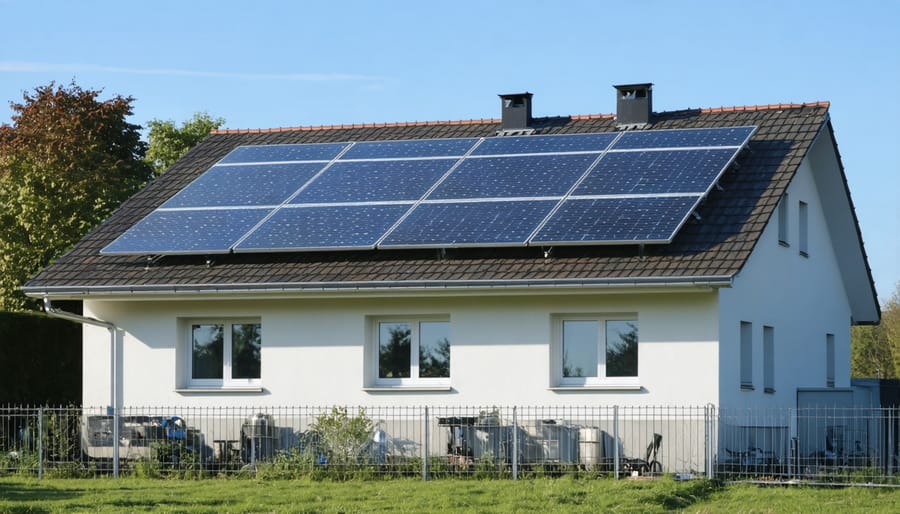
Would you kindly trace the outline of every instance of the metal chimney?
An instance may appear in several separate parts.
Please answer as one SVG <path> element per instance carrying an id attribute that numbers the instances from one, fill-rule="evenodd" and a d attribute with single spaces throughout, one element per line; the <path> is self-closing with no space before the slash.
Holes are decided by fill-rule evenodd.
<path id="1" fill-rule="evenodd" d="M 641 128 L 649 123 L 652 115 L 652 83 L 642 83 L 638 84 L 616 85 L 614 86 L 617 91 L 617 106 L 616 125 L 620 128 Z"/>
<path id="2" fill-rule="evenodd" d="M 525 92 L 516 94 L 500 94 L 502 113 L 500 134 L 529 134 L 534 131 L 530 126 L 532 119 L 532 93 Z"/>

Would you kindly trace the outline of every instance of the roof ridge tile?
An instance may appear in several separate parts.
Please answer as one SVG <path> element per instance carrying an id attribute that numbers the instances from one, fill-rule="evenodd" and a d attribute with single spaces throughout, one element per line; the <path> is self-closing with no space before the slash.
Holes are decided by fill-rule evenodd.
<path id="1" fill-rule="evenodd" d="M 404 127 L 476 125 L 481 124 L 496 124 L 502 121 L 496 118 L 482 118 L 476 119 L 391 122 L 380 122 L 282 127 L 268 128 L 220 129 L 213 129 L 209 134 L 256 134 L 303 131 L 345 130 L 352 129 Z M 706 114 L 716 113 L 741 112 L 803 108 L 810 107 L 830 107 L 830 101 L 816 101 L 818 102 L 765 104 L 737 106 L 706 107 L 697 109 L 698 112 Z M 563 116 L 578 121 L 604 119 L 614 119 L 616 114 L 608 113 L 598 113 Z"/>

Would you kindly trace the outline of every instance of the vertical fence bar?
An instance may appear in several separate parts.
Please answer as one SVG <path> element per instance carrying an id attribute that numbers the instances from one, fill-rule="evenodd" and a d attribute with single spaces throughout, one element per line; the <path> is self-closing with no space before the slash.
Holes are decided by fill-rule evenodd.
<path id="1" fill-rule="evenodd" d="M 429 409 L 426 405 L 424 408 L 424 416 L 423 421 L 424 425 L 423 430 L 422 461 L 422 477 L 423 481 L 427 481 L 429 478 L 429 450 L 430 428 L 430 422 Z"/>
<path id="2" fill-rule="evenodd" d="M 512 453 L 513 451 L 512 460 L 512 476 L 513 480 L 518 480 L 518 430 L 517 407 L 513 405 L 512 414 Z"/>
<path id="3" fill-rule="evenodd" d="M 43 430 L 43 406 L 38 409 L 37 436 L 38 464 L 38 478 L 41 479 L 43 478 Z"/>
<path id="4" fill-rule="evenodd" d="M 620 465 L 619 442 L 618 410 L 618 405 L 613 406 L 613 435 L 614 457 L 614 478 L 617 479 L 619 478 Z"/>

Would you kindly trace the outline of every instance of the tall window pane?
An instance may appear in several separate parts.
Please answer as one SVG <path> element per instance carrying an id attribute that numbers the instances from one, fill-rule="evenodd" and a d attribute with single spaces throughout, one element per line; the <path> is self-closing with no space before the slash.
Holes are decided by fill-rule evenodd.
<path id="1" fill-rule="evenodd" d="M 450 355 L 449 322 L 419 322 L 419 378 L 450 378 Z"/>
<path id="2" fill-rule="evenodd" d="M 769 326 L 763 326 L 763 347 L 764 369 L 764 392 L 774 392 L 774 328 Z"/>
<path id="3" fill-rule="evenodd" d="M 740 382 L 741 388 L 753 389 L 752 356 L 752 323 L 742 321 L 740 324 Z"/>
<path id="4" fill-rule="evenodd" d="M 606 377 L 636 377 L 638 370 L 638 333 L 637 324 L 632 321 L 623 321 L 611 320 L 606 322 Z"/>
<path id="5" fill-rule="evenodd" d="M 582 321 L 568 320 L 563 322 L 563 377 L 597 377 L 598 351 L 599 342 L 598 335 L 598 323 L 594 321 Z"/>
<path id="6" fill-rule="evenodd" d="M 198 324 L 192 326 L 192 378 L 197 379 L 223 379 L 223 348 L 224 344 L 223 333 L 223 324 Z"/>
<path id="7" fill-rule="evenodd" d="M 410 378 L 411 360 L 411 331 L 409 323 L 398 323 L 384 322 L 379 324 L 379 378 Z"/>
<path id="8" fill-rule="evenodd" d="M 835 342 L 833 334 L 826 334 L 826 387 L 835 387 Z"/>
<path id="9" fill-rule="evenodd" d="M 233 324 L 232 329 L 232 378 L 239 379 L 253 379 L 260 378 L 261 359 L 260 355 L 261 349 L 261 324 Z"/>

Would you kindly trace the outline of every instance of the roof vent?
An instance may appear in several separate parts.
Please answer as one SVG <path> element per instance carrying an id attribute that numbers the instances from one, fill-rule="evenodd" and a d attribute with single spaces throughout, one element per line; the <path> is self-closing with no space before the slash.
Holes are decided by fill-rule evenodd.
<path id="1" fill-rule="evenodd" d="M 615 85 L 617 92 L 617 107 L 616 122 L 617 128 L 641 128 L 649 124 L 652 113 L 652 83 L 644 83 L 640 84 Z"/>
<path id="2" fill-rule="evenodd" d="M 497 135 L 525 135 L 533 133 L 534 129 L 530 127 L 532 119 L 532 93 L 525 92 L 516 94 L 500 94 L 502 110 L 501 129 Z"/>

